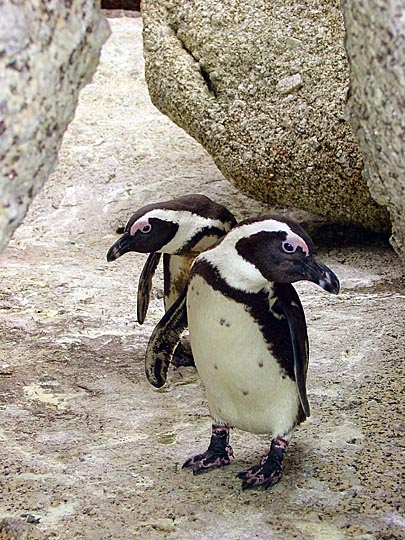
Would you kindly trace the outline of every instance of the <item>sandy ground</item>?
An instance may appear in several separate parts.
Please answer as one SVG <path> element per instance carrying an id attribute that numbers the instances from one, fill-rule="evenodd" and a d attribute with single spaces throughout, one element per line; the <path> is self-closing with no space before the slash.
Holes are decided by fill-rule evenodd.
<path id="1" fill-rule="evenodd" d="M 240 217 L 265 212 L 264 208 L 237 193 L 222 177 L 205 152 L 150 104 L 144 84 L 140 18 L 111 19 L 113 35 L 103 49 L 102 60 L 93 83 L 83 90 L 76 116 L 64 139 L 59 166 L 30 209 L 29 215 L 0 259 L 0 387 L 1 539 L 83 539 L 87 540 L 172 539 L 215 539 L 390 540 L 403 538 L 405 520 L 400 508 L 403 389 L 401 375 L 404 362 L 404 282 L 400 262 L 386 244 L 370 239 L 362 244 L 333 246 L 320 242 L 319 256 L 341 277 L 342 293 L 335 297 L 308 283 L 297 285 L 308 317 L 311 354 L 308 388 L 313 417 L 297 430 L 286 459 L 284 479 L 273 490 L 242 492 L 235 473 L 257 462 L 268 446 L 269 438 L 236 431 L 231 434 L 236 458 L 229 467 L 196 477 L 180 468 L 186 457 L 207 447 L 211 425 L 203 389 L 193 368 L 172 371 L 166 392 L 155 392 L 144 377 L 143 355 L 151 330 L 162 314 L 162 279 L 159 273 L 146 324 L 137 326 L 135 298 L 138 275 L 146 257 L 132 253 L 109 265 L 105 259 L 106 250 L 116 240 L 115 228 L 123 224 L 133 211 L 144 204 L 190 192 L 202 192 L 225 204 Z"/>

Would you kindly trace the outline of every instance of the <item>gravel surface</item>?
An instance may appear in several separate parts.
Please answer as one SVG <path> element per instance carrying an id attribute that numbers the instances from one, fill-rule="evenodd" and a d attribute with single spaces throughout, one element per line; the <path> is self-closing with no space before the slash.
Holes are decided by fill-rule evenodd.
<path id="1" fill-rule="evenodd" d="M 208 447 L 210 420 L 201 383 L 192 367 L 171 371 L 169 387 L 157 393 L 144 378 L 143 353 L 153 327 L 162 315 L 162 276 L 159 272 L 145 325 L 137 326 L 135 297 L 138 277 L 146 256 L 130 254 L 108 265 L 104 254 L 117 237 L 115 230 L 141 205 L 191 192 L 204 193 L 233 209 L 238 218 L 269 211 L 240 194 L 225 181 L 205 151 L 151 106 L 144 83 L 140 18 L 110 19 L 113 33 L 103 50 L 102 60 L 93 83 L 83 90 L 76 116 L 65 137 L 58 168 L 34 202 L 25 221 L 0 257 L 2 275 L 0 289 L 0 462 L 1 466 L 0 539 L 71 539 L 97 540 L 162 539 L 211 539 L 390 540 L 404 538 L 404 519 L 400 509 L 400 450 L 402 438 L 401 366 L 404 362 L 404 280 L 400 262 L 387 245 L 372 238 L 362 244 L 329 245 L 320 239 L 319 256 L 341 277 L 342 293 L 335 297 L 308 283 L 297 284 L 307 314 L 311 351 L 308 391 L 313 416 L 297 430 L 287 455 L 283 480 L 272 490 L 242 492 L 236 473 L 257 462 L 268 447 L 269 438 L 234 431 L 231 438 L 236 457 L 229 467 L 196 477 L 180 468 L 185 458 Z"/>

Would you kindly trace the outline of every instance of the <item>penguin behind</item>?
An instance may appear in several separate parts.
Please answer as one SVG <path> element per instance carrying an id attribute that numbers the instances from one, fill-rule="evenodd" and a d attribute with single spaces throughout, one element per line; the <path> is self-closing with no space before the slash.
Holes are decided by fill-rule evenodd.
<path id="1" fill-rule="evenodd" d="M 149 253 L 138 283 L 137 306 L 137 319 L 139 324 L 143 324 L 149 304 L 153 277 L 163 253 L 164 285 L 164 303 L 166 311 L 175 302 L 186 286 L 192 262 L 197 255 L 212 245 L 236 224 L 236 219 L 226 208 L 203 195 L 191 194 L 167 201 L 147 205 L 136 211 L 129 220 L 124 230 L 124 234 L 112 245 L 107 254 L 107 261 L 113 261 L 128 252 Z M 177 365 L 193 365 L 192 356 L 186 341 L 178 345 L 173 363 Z"/>
<path id="2" fill-rule="evenodd" d="M 292 284 L 300 280 L 308 280 L 318 285 L 326 291 L 337 294 L 339 290 L 339 280 L 328 267 L 316 259 L 312 240 L 298 224 L 286 218 L 275 216 L 244 221 L 229 232 L 218 244 L 198 256 L 192 266 L 188 288 L 165 315 L 155 329 L 148 344 L 146 359 L 146 373 L 150 382 L 158 388 L 164 384 L 170 357 L 182 332 L 188 323 L 192 351 L 199 374 L 205 386 L 208 404 L 213 423 L 210 443 L 207 450 L 188 459 L 183 466 L 192 470 L 196 474 L 229 464 L 234 451 L 229 443 L 230 428 L 234 427 L 247 432 L 271 435 L 270 450 L 258 464 L 239 474 L 243 489 L 254 487 L 269 487 L 277 483 L 282 476 L 284 455 L 294 430 L 310 413 L 306 389 L 306 379 L 308 363 L 308 342 L 305 315 L 298 295 Z"/>

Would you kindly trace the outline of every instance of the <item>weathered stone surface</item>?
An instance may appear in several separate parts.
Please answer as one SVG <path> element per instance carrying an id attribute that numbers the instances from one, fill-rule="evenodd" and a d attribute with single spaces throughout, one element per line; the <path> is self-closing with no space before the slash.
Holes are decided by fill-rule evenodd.
<path id="1" fill-rule="evenodd" d="M 11 518 L 3 518 L 0 522 L 0 536 L 1 540 L 27 540 L 29 537 L 29 528 L 24 521 Z"/>
<path id="2" fill-rule="evenodd" d="M 405 63 L 405 8 L 403 0 L 371 0 L 367 2 L 358 2 L 351 0 L 344 0 L 342 4 L 347 30 L 346 46 L 350 65 L 351 92 L 348 101 L 349 121 L 359 141 L 365 160 L 365 175 L 371 192 L 375 200 L 389 209 L 393 226 L 392 245 L 405 259 Z"/>
<path id="3" fill-rule="evenodd" d="M 54 167 L 64 131 L 73 117 L 80 88 L 91 79 L 98 62 L 100 48 L 109 35 L 108 23 L 100 12 L 98 0 L 74 0 L 68 1 L 52 0 L 45 3 L 39 0 L 23 1 L 2 0 L 0 6 L 0 249 L 4 248 L 13 232 L 23 218 L 31 201 Z"/>
<path id="4" fill-rule="evenodd" d="M 340 277 L 343 292 L 331 296 L 309 282 L 296 284 L 306 312 L 310 345 L 308 388 L 312 417 L 294 432 L 281 483 L 273 489 L 242 492 L 236 473 L 255 464 L 268 449 L 271 437 L 232 430 L 235 458 L 229 466 L 197 477 L 180 468 L 186 457 L 207 448 L 211 424 L 203 386 L 191 368 L 171 369 L 167 392 L 155 392 L 144 377 L 144 351 L 151 332 L 162 315 L 163 279 L 158 272 L 147 318 L 143 326 L 136 324 L 136 287 L 146 255 L 132 253 L 110 264 L 103 257 L 117 235 L 113 233 L 139 206 L 191 192 L 202 193 L 230 207 L 239 220 L 266 211 L 265 206 L 242 196 L 218 171 L 205 151 L 151 105 L 144 85 L 140 18 L 111 20 L 113 34 L 104 47 L 94 82 L 82 90 L 75 116 L 63 140 L 58 167 L 36 199 L 9 247 L 0 254 L 0 451 L 1 489 L 0 515 L 22 522 L 21 514 L 31 514 L 41 522 L 23 524 L 30 540 L 404 540 L 402 464 L 399 451 L 403 436 L 403 404 L 401 398 L 405 360 L 405 318 L 400 260 L 382 243 L 328 247 L 317 243 L 322 258 Z"/>
<path id="5" fill-rule="evenodd" d="M 348 77 L 347 59 L 345 54 L 343 21 L 338 1 L 309 2 L 264 1 L 206 0 L 143 0 L 144 42 L 147 81 L 153 103 L 206 148 L 225 176 L 245 194 L 272 204 L 295 206 L 319 213 L 341 222 L 361 224 L 376 230 L 389 229 L 388 212 L 373 201 L 362 174 L 363 163 L 357 142 L 344 116 Z"/>

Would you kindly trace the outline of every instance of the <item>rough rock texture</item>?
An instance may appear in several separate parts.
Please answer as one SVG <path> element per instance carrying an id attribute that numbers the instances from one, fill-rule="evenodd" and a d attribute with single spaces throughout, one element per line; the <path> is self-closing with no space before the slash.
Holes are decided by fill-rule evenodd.
<path id="1" fill-rule="evenodd" d="M 388 212 L 373 201 L 362 175 L 363 163 L 357 142 L 343 116 L 348 84 L 348 71 L 344 45 L 344 28 L 338 0 L 290 2 L 283 0 L 266 1 L 206 0 L 143 0 L 144 38 L 147 83 L 153 103 L 206 148 L 224 175 L 245 194 L 271 204 L 289 205 L 306 209 L 345 223 L 358 223 L 377 230 L 389 228 Z"/>
<path id="2" fill-rule="evenodd" d="M 347 32 L 346 47 L 350 64 L 351 91 L 348 101 L 349 120 L 359 141 L 365 160 L 365 175 L 371 192 L 375 200 L 389 209 L 393 226 L 392 244 L 405 260 L 405 82 L 405 6 L 403 0 L 371 0 L 367 2 L 346 0 L 342 3 Z"/>
<path id="3" fill-rule="evenodd" d="M 113 19 L 111 37 L 103 49 L 100 64 L 93 82 L 82 90 L 75 117 L 64 137 L 57 168 L 33 202 L 27 216 L 0 257 L 0 516 L 0 539 L 9 532 L 21 540 L 403 540 L 405 527 L 402 510 L 400 446 L 403 438 L 404 312 L 404 287 L 399 260 L 388 246 L 373 242 L 360 246 L 317 243 L 321 258 L 336 271 L 342 282 L 342 293 L 333 297 L 312 284 L 297 284 L 307 314 L 311 356 L 307 389 L 313 416 L 294 433 L 281 484 L 267 491 L 242 492 L 236 472 L 257 462 L 268 447 L 268 437 L 232 431 L 235 458 L 227 468 L 196 477 L 181 468 L 182 461 L 208 444 L 210 425 L 204 390 L 193 369 L 170 370 L 171 383 L 165 392 L 156 392 L 144 378 L 144 349 L 153 327 L 162 315 L 162 275 L 159 271 L 145 326 L 136 325 L 136 286 L 146 255 L 131 253 L 110 264 L 104 259 L 108 248 L 118 237 L 114 232 L 138 206 L 191 192 L 204 193 L 226 205 L 240 218 L 270 211 L 264 206 L 243 196 L 224 179 L 205 150 L 151 105 L 144 82 L 141 40 L 141 19 Z"/>
<path id="4" fill-rule="evenodd" d="M 0 250 L 6 245 L 11 235 L 23 218 L 32 199 L 41 187 L 54 167 L 64 131 L 74 115 L 80 88 L 91 79 L 98 62 L 100 48 L 109 35 L 108 23 L 100 11 L 98 0 L 73 0 L 69 1 L 53 0 L 46 2 L 39 0 L 22 1 L 2 0 L 0 4 L 0 234 Z"/>

